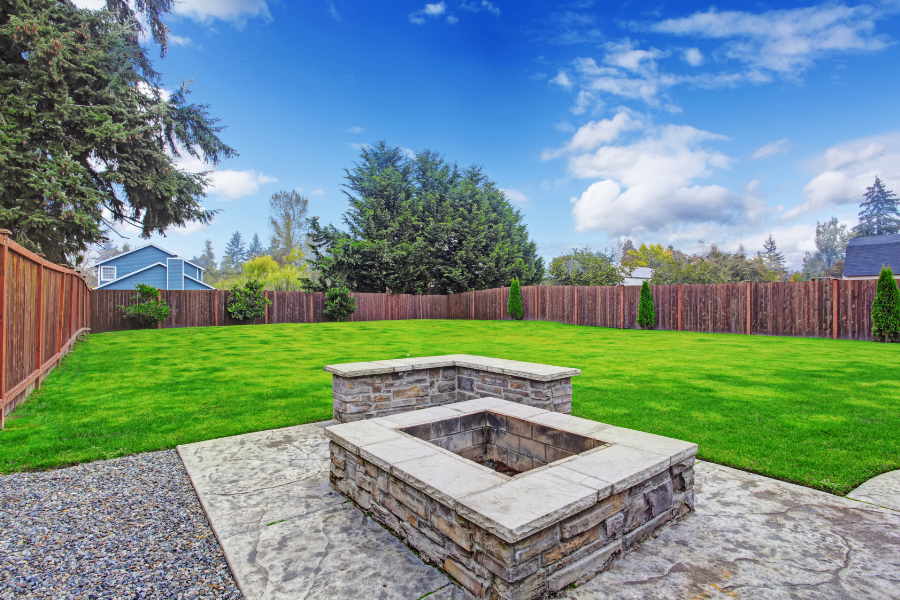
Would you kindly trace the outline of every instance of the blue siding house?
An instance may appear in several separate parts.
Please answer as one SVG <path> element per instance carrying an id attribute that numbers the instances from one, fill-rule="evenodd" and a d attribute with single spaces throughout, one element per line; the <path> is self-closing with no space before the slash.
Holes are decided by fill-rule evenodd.
<path id="1" fill-rule="evenodd" d="M 131 290 L 138 284 L 151 285 L 162 290 L 211 290 L 216 288 L 203 282 L 203 268 L 179 257 L 175 254 L 153 244 L 149 244 L 98 263 L 98 286 L 94 289 Z"/>

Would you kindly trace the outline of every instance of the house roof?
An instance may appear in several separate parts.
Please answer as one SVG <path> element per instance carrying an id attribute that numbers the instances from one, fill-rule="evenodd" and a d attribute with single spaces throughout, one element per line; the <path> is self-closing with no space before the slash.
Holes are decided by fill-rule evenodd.
<path id="1" fill-rule="evenodd" d="M 105 287 L 114 283 L 118 283 L 140 273 L 141 273 L 157 266 L 159 266 L 165 269 L 167 267 L 160 262 L 156 262 L 138 270 L 130 273 L 114 280 L 112 280 L 97 286 L 93 289 L 100 289 Z"/>
<path id="2" fill-rule="evenodd" d="M 172 258 L 180 258 L 178 255 L 159 246 L 153 243 L 149 243 L 134 249 L 98 262 L 95 266 L 99 266 L 107 262 L 117 259 L 121 257 L 144 249 L 148 247 L 153 247 L 167 254 Z M 190 264 L 195 267 L 203 271 L 206 269 L 186 259 L 182 259 L 186 263 Z"/>
<path id="3" fill-rule="evenodd" d="M 900 270 L 900 234 L 890 235 L 851 238 L 847 248 L 843 275 L 846 277 L 878 275 L 883 266 L 889 266 L 895 271 Z"/>

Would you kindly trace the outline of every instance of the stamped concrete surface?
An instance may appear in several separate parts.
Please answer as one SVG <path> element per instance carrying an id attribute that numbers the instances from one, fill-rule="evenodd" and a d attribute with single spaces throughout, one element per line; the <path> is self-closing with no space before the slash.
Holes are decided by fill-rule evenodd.
<path id="1" fill-rule="evenodd" d="M 564 593 L 570 599 L 744 598 L 749 599 L 900 598 L 900 513 L 705 462 L 696 465 L 696 512 L 628 555 L 589 582 Z M 321 429 L 328 423 L 293 427 L 182 446 L 178 449 L 240 587 L 248 599 L 406 598 L 436 600 L 457 600 L 465 597 L 439 570 L 427 565 L 389 533 L 329 487 L 328 476 L 328 446 Z"/>
<path id="2" fill-rule="evenodd" d="M 895 470 L 875 477 L 867 481 L 849 493 L 846 497 L 893 510 L 900 511 L 900 470 Z"/>

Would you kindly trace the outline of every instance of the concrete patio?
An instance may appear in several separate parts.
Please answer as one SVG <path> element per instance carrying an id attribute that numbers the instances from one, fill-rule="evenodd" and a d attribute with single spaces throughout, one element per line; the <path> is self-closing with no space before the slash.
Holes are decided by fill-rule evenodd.
<path id="1" fill-rule="evenodd" d="M 564 591 L 564 599 L 711 598 L 879 598 L 900 598 L 900 512 L 700 461 L 696 466 L 696 512 L 626 556 L 586 584 Z M 328 443 L 322 431 L 329 422 L 261 432 L 180 446 L 179 452 L 241 590 L 251 600 L 350 598 L 447 600 L 466 597 L 444 573 L 429 565 L 332 488 L 328 479 Z"/>

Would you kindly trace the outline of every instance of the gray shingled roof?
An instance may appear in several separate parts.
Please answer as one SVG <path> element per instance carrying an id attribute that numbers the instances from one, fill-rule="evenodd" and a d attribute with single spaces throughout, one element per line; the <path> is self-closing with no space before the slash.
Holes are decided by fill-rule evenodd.
<path id="1" fill-rule="evenodd" d="M 890 266 L 896 275 L 900 269 L 900 234 L 890 235 L 852 238 L 849 242 L 846 253 L 845 265 L 843 275 L 848 277 L 859 276 L 870 276 L 880 274 L 882 266 Z"/>

